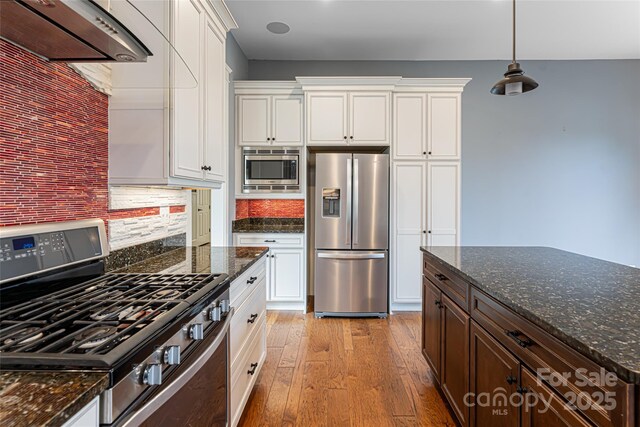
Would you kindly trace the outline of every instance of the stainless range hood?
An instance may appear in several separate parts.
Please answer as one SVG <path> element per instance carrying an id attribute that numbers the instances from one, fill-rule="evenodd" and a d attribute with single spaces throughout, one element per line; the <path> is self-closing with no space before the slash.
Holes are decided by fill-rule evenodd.
<path id="1" fill-rule="evenodd" d="M 77 62 L 146 62 L 148 56 L 153 55 L 141 41 L 113 16 L 92 0 L 0 0 L 0 38 L 24 48 L 50 61 Z"/>

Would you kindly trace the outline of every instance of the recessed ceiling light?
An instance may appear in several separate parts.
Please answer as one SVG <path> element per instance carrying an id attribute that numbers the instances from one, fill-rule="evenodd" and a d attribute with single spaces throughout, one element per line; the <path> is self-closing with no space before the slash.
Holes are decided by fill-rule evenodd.
<path id="1" fill-rule="evenodd" d="M 290 31 L 290 27 L 286 24 L 281 22 L 272 22 L 266 25 L 266 27 L 269 32 L 276 34 L 284 34 L 289 32 Z"/>

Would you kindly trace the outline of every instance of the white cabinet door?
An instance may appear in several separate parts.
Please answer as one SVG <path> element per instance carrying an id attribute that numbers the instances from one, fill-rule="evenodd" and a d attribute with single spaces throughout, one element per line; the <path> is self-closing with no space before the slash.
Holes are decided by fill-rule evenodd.
<path id="1" fill-rule="evenodd" d="M 100 423 L 99 416 L 99 397 L 97 396 L 68 420 L 63 425 L 62 427 L 98 427 Z"/>
<path id="2" fill-rule="evenodd" d="M 390 140 L 390 96 L 388 92 L 354 92 L 349 94 L 349 100 L 350 134 L 348 135 L 350 143 L 365 145 L 388 145 Z"/>
<path id="3" fill-rule="evenodd" d="M 271 249 L 271 277 L 269 297 L 269 301 L 303 301 L 303 296 L 302 287 L 304 283 L 303 277 L 304 253 L 304 249 Z"/>
<path id="4" fill-rule="evenodd" d="M 302 114 L 303 108 L 303 95 L 292 95 L 290 96 L 272 96 L 272 130 L 271 135 L 273 144 L 277 145 L 292 146 L 303 146 L 303 118 Z"/>
<path id="5" fill-rule="evenodd" d="M 238 127 L 237 132 L 239 145 L 250 145 L 254 146 L 267 145 L 271 145 L 271 96 L 267 95 L 241 95 L 237 97 L 237 107 Z"/>
<path id="6" fill-rule="evenodd" d="M 201 65 L 203 13 L 200 6 L 197 2 L 189 0 L 174 1 L 175 22 L 174 27 L 174 43 L 177 50 L 186 63 L 197 82 L 196 87 L 181 87 L 180 81 L 189 81 L 188 77 L 178 75 L 189 72 L 183 68 L 175 65 L 174 69 L 176 86 L 172 90 L 173 97 L 172 102 L 173 126 L 171 146 L 172 162 L 172 176 L 191 178 L 202 178 L 202 144 L 200 96 L 201 92 L 200 85 L 203 84 Z"/>
<path id="7" fill-rule="evenodd" d="M 225 42 L 224 35 L 219 32 L 214 23 L 207 18 L 205 22 L 205 54 L 204 59 L 205 63 L 204 102 L 204 165 L 208 168 L 205 172 L 205 180 L 223 182 L 225 178 L 227 151 L 227 144 L 224 139 L 225 135 L 225 117 L 224 108 L 226 108 L 225 90 Z"/>
<path id="8" fill-rule="evenodd" d="M 426 202 L 427 168 L 426 161 L 410 162 L 394 163 L 393 167 L 392 222 L 392 303 L 419 303 L 421 299 L 422 268 L 420 246 L 424 245 L 426 232 Z"/>
<path id="9" fill-rule="evenodd" d="M 460 103 L 461 99 L 460 94 L 428 94 L 428 145 L 429 159 L 455 160 L 460 159 L 461 141 L 460 135 L 461 131 L 461 121 L 460 117 L 461 109 Z"/>
<path id="10" fill-rule="evenodd" d="M 426 159 L 427 149 L 427 145 L 426 124 L 427 120 L 426 107 L 427 94 L 394 94 L 394 101 L 393 125 L 394 133 L 392 151 L 394 160 L 421 160 Z"/>
<path id="11" fill-rule="evenodd" d="M 348 133 L 347 124 L 347 105 L 348 97 L 346 92 L 319 92 L 306 94 L 307 134 L 307 143 L 311 145 L 316 144 L 334 145 L 341 144 L 347 144 Z"/>
<path id="12" fill-rule="evenodd" d="M 458 245 L 459 238 L 460 208 L 460 162 L 428 162 L 428 204 L 427 208 L 428 228 L 428 244 L 435 246 L 453 246 Z"/>

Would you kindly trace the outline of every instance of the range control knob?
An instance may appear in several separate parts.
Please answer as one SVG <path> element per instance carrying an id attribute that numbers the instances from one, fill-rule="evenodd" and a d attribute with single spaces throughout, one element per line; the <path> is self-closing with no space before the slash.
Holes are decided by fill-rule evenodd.
<path id="1" fill-rule="evenodd" d="M 150 385 L 160 385 L 162 382 L 162 372 L 160 364 L 148 364 L 144 369 L 142 379 L 143 384 Z"/>
<path id="2" fill-rule="evenodd" d="M 217 307 L 213 307 L 210 311 L 210 320 L 213 321 L 220 321 L 221 319 L 222 308 L 219 306 Z"/>
<path id="3" fill-rule="evenodd" d="M 199 323 L 195 323 L 195 324 L 190 325 L 188 331 L 189 338 L 193 339 L 194 340 L 202 340 L 203 338 L 203 324 Z"/>
<path id="4" fill-rule="evenodd" d="M 229 300 L 225 300 L 227 299 L 221 301 L 220 306 L 222 310 L 222 313 L 228 313 L 230 309 L 230 305 Z"/>
<path id="5" fill-rule="evenodd" d="M 180 364 L 180 345 L 171 345 L 166 347 L 163 354 L 163 360 L 165 364 L 172 365 L 176 365 Z"/>

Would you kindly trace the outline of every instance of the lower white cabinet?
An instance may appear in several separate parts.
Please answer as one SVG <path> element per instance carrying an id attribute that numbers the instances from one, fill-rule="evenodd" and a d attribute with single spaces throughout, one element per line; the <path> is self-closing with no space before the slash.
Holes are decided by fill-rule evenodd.
<path id="1" fill-rule="evenodd" d="M 267 309 L 300 310 L 305 310 L 306 258 L 303 234 L 276 233 L 272 234 L 262 233 L 234 233 L 234 246 L 269 247 L 270 249 L 267 255 L 266 276 Z"/>
<path id="2" fill-rule="evenodd" d="M 259 260 L 243 274 L 232 282 L 230 286 L 230 305 L 236 309 L 230 325 L 231 394 L 231 407 L 230 414 L 231 426 L 237 425 L 266 357 L 266 273 L 267 260 L 266 256 Z"/>
<path id="3" fill-rule="evenodd" d="M 64 424 L 63 423 L 63 427 L 99 427 L 99 396 L 96 396 L 95 398 L 79 411 Z"/>
<path id="4" fill-rule="evenodd" d="M 392 300 L 391 305 L 392 311 L 412 310 L 420 310 L 422 274 L 420 246 L 454 246 L 459 244 L 460 203 L 460 161 L 399 161 L 392 164 L 391 223 L 391 260 L 390 275 Z"/>

